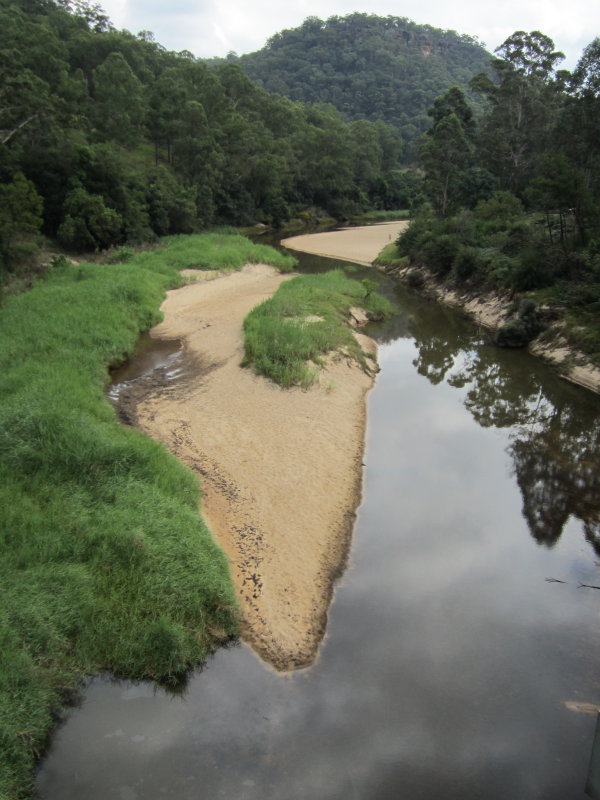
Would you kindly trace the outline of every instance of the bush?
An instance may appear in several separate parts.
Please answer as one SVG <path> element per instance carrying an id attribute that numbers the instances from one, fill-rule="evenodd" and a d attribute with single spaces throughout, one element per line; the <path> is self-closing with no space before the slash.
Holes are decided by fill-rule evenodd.
<path id="1" fill-rule="evenodd" d="M 407 284 L 412 288 L 419 289 L 424 286 L 425 280 L 423 273 L 418 269 L 414 268 L 409 270 L 406 274 L 405 279 Z"/>
<path id="2" fill-rule="evenodd" d="M 480 253 L 477 248 L 469 247 L 461 247 L 455 257 L 452 268 L 457 281 L 461 283 L 468 281 L 471 277 L 477 273 L 480 267 Z"/>
<path id="3" fill-rule="evenodd" d="M 491 229 L 496 230 L 503 229 L 507 226 L 508 222 L 522 215 L 523 211 L 523 207 L 521 201 L 515 196 L 509 192 L 505 191 L 498 191 L 493 193 L 491 199 L 479 201 L 474 210 L 475 217 L 479 220 L 488 223 Z"/>
<path id="4" fill-rule="evenodd" d="M 122 231 L 123 221 L 120 215 L 112 208 L 106 206 L 102 196 L 88 193 L 84 188 L 78 187 L 69 193 L 64 206 L 66 214 L 63 222 L 59 228 L 57 234 L 59 241 L 66 247 L 73 250 L 84 251 L 105 249 L 118 243 L 122 240 Z"/>
<path id="5" fill-rule="evenodd" d="M 423 248 L 423 258 L 427 266 L 435 273 L 440 276 L 445 276 L 451 271 L 453 264 L 461 246 L 460 240 L 458 236 L 450 234 L 443 234 L 427 242 Z"/>
<path id="6" fill-rule="evenodd" d="M 536 304 L 532 299 L 524 299 L 521 303 L 518 310 L 517 316 L 499 328 L 496 334 L 496 342 L 500 347 L 515 348 L 525 347 L 541 330 L 541 325 Z"/>
<path id="7" fill-rule="evenodd" d="M 518 292 L 530 291 L 551 285 L 555 279 L 555 270 L 545 248 L 535 248 L 530 246 L 522 251 L 512 274 L 512 285 Z"/>

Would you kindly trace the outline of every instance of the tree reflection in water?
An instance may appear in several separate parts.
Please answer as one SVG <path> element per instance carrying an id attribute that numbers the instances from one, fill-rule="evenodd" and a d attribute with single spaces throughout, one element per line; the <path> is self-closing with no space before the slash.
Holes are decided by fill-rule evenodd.
<path id="1" fill-rule="evenodd" d="M 600 404 L 597 397 L 564 382 L 526 353 L 500 350 L 489 343 L 488 338 L 452 314 L 446 313 L 442 327 L 438 311 L 422 309 L 418 317 L 411 318 L 410 329 L 419 354 L 413 362 L 418 372 L 435 385 L 443 381 L 456 388 L 466 389 L 464 405 L 482 427 L 510 428 L 508 452 L 512 459 L 515 477 L 523 498 L 523 514 L 532 535 L 540 543 L 552 548 L 557 541 L 571 515 L 583 522 L 585 536 L 600 557 Z"/>

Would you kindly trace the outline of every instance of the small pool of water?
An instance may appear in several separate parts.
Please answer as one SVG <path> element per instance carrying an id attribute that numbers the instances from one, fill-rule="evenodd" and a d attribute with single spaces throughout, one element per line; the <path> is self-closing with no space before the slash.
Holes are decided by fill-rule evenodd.
<path id="1" fill-rule="evenodd" d="M 112 402 L 118 403 L 120 396 L 135 384 L 148 379 L 158 372 L 162 373 L 166 382 L 173 382 L 181 378 L 181 358 L 184 348 L 182 340 L 176 339 L 171 340 L 154 338 L 149 333 L 145 333 L 140 336 L 133 357 L 121 366 L 111 371 L 111 380 L 107 395 Z"/>

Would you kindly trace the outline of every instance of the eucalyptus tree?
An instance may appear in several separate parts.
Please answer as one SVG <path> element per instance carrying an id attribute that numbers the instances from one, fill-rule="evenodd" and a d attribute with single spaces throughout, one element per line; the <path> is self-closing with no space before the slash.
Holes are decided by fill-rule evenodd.
<path id="1" fill-rule="evenodd" d="M 483 73 L 472 82 L 472 87 L 486 98 L 488 105 L 481 132 L 481 144 L 485 165 L 499 177 L 502 187 L 520 195 L 535 174 L 542 156 L 551 144 L 555 119 L 561 102 L 560 83 L 555 80 L 556 65 L 565 57 L 555 49 L 551 39 L 538 31 L 527 33 L 518 30 L 494 51 L 500 56 L 492 61 L 493 78 Z"/>
<path id="2" fill-rule="evenodd" d="M 464 178 L 474 163 L 474 139 L 475 127 L 472 114 L 466 102 L 463 92 L 458 87 L 454 87 L 437 99 L 429 113 L 433 120 L 433 125 L 423 137 L 419 149 L 419 155 L 425 171 L 425 190 L 438 213 L 444 217 L 454 210 L 463 199 Z"/>

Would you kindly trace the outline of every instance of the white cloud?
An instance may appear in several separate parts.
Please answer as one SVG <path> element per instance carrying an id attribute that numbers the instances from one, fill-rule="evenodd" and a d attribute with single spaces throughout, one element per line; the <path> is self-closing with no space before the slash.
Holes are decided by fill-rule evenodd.
<path id="1" fill-rule="evenodd" d="M 157 40 L 167 48 L 176 50 L 187 49 L 201 57 L 225 55 L 230 49 L 243 54 L 261 48 L 268 38 L 280 30 L 300 25 L 307 16 L 313 15 L 324 19 L 333 15 L 344 15 L 358 10 L 370 13 L 405 16 L 417 22 L 478 36 L 491 51 L 500 44 L 515 30 L 539 30 L 553 38 L 557 47 L 568 55 L 564 67 L 573 68 L 583 49 L 600 31 L 600 4 L 595 0 L 572 0 L 567 4 L 562 0 L 508 0 L 501 3 L 483 3 L 479 0 L 466 0 L 449 3 L 445 0 L 405 0 L 401 7 L 393 0 L 364 0 L 358 7 L 355 0 L 300 0 L 290 5 L 272 0 L 231 0 L 226 4 L 208 0 L 174 0 L 170 3 L 159 0 L 105 0 L 102 4 L 116 26 L 125 27 L 135 33 L 143 29 L 153 30 Z"/>

